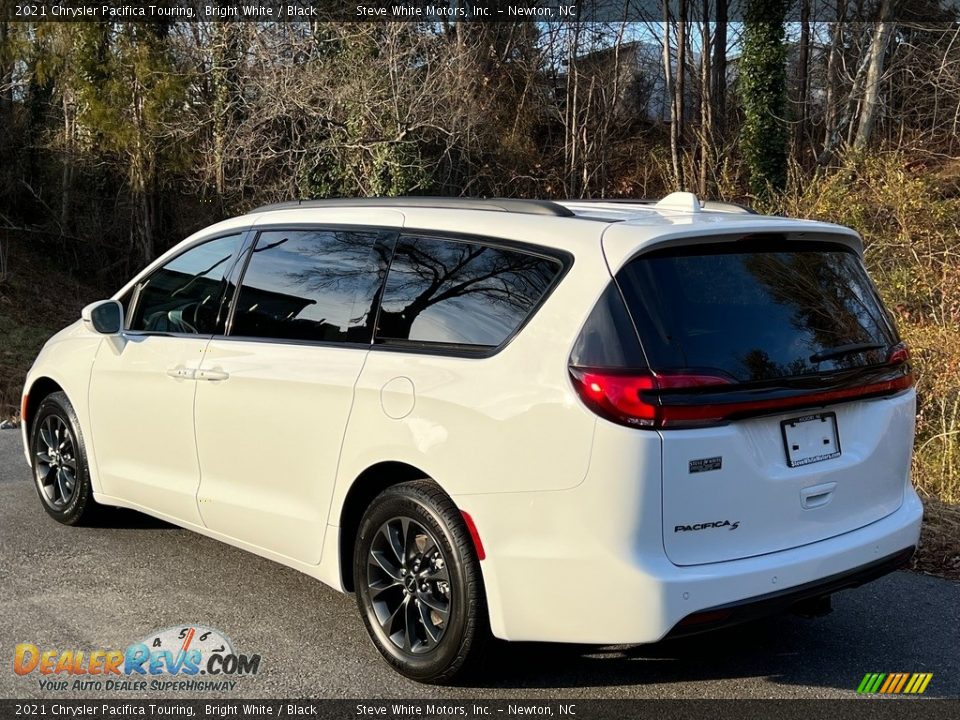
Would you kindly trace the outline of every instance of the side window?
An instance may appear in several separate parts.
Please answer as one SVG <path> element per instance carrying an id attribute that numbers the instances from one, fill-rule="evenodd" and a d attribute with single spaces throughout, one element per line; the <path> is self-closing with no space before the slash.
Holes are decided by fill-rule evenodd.
<path id="1" fill-rule="evenodd" d="M 398 243 L 385 288 L 376 337 L 378 341 L 406 341 L 485 348 L 499 346 L 523 323 L 551 285 L 563 267 L 559 261 L 512 250 L 502 249 L 474 243 L 419 237 L 402 237 Z"/>
<path id="2" fill-rule="evenodd" d="M 395 234 L 387 231 L 317 230 L 266 231 L 260 234 L 243 277 L 235 307 L 230 334 L 234 336 L 313 341 L 371 343 L 377 299 L 393 249 Z"/>
<path id="3" fill-rule="evenodd" d="M 127 329 L 136 331 L 205 334 L 212 334 L 217 331 L 218 317 L 225 283 L 224 278 L 241 243 L 244 234 L 236 234 L 215 239 L 197 246 L 181 254 L 160 268 L 135 287 L 131 301 L 134 307 L 132 316 L 128 320 Z"/>

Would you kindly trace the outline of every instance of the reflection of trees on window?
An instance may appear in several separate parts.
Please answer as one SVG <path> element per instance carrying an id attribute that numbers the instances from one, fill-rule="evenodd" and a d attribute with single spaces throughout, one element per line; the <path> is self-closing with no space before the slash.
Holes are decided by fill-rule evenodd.
<path id="1" fill-rule="evenodd" d="M 782 369 L 777 374 L 797 374 L 815 371 L 818 366 L 809 356 L 822 350 L 860 343 L 889 343 L 885 324 L 866 277 L 855 255 L 844 252 L 759 253 L 748 255 L 744 266 L 766 290 L 769 298 L 789 310 L 791 323 L 804 339 L 806 346 L 805 356 L 794 361 L 788 373 Z M 837 368 L 862 366 L 867 353 L 840 356 L 827 361 Z M 884 350 L 879 350 L 880 356 L 871 358 L 873 362 L 881 361 Z"/>
<path id="2" fill-rule="evenodd" d="M 312 258 L 312 262 L 290 276 L 290 281 L 302 286 L 305 291 L 314 294 L 323 294 L 350 300 L 350 309 L 343 321 L 345 328 L 363 327 L 368 332 L 368 341 L 372 335 L 376 309 L 380 301 L 380 294 L 393 249 L 394 234 L 389 232 L 352 232 L 323 232 L 325 242 L 306 247 L 302 252 L 305 257 Z"/>
<path id="3" fill-rule="evenodd" d="M 213 240 L 190 249 L 153 273 L 148 279 L 140 284 L 136 299 L 135 316 L 129 321 L 129 329 L 156 332 L 199 333 L 215 333 L 223 290 L 223 278 L 230 260 L 236 252 L 242 236 L 234 235 Z"/>
<path id="4" fill-rule="evenodd" d="M 560 268 L 559 262 L 519 252 L 466 243 L 424 238 L 403 238 L 394 245 L 395 234 L 388 231 L 340 231 L 336 230 L 268 231 L 260 234 L 240 287 L 231 333 L 240 336 L 337 342 L 371 342 L 379 308 L 378 338 L 490 346 L 498 345 L 520 325 L 550 285 Z"/>
<path id="5" fill-rule="evenodd" d="M 380 313 L 377 338 L 491 346 L 499 345 L 520 325 L 551 284 L 560 268 L 558 262 L 524 253 L 469 243 L 423 238 L 400 238 L 388 278 Z"/>
<path id="6" fill-rule="evenodd" d="M 811 372 L 812 367 L 806 358 L 798 357 L 787 363 L 778 363 L 771 359 L 767 352 L 759 348 L 755 348 L 746 352 L 740 360 L 741 364 L 747 371 L 747 379 L 756 381 L 786 377 L 796 377 Z"/>
<path id="7" fill-rule="evenodd" d="M 307 231 L 268 231 L 260 235 L 244 277 L 237 304 L 232 335 L 335 342 L 370 342 L 373 331 L 373 313 L 389 260 L 394 234 L 387 232 L 311 230 Z"/>
<path id="8" fill-rule="evenodd" d="M 793 248 L 774 237 L 769 243 L 723 244 L 712 251 L 651 254 L 633 259 L 616 276 L 642 338 L 647 358 L 653 368 L 709 368 L 723 372 L 740 381 L 768 380 L 857 367 L 884 361 L 884 349 L 871 349 L 823 358 L 824 351 L 858 345 L 891 345 L 891 328 L 857 255 L 824 245 Z"/>

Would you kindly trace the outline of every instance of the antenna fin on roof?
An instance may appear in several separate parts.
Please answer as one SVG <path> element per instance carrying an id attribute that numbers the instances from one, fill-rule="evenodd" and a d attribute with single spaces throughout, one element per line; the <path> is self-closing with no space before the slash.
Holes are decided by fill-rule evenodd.
<path id="1" fill-rule="evenodd" d="M 699 200 L 695 194 L 688 192 L 674 192 L 669 194 L 656 203 L 654 207 L 661 210 L 670 210 L 686 212 L 701 212 L 701 205 Z"/>

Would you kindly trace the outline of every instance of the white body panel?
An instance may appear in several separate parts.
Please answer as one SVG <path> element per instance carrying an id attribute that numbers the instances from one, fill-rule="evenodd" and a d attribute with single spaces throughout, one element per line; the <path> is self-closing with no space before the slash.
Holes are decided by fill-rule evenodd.
<path id="1" fill-rule="evenodd" d="M 891 514 L 900 507 L 909 472 L 915 413 L 914 396 L 910 392 L 893 397 L 842 403 L 819 409 L 796 410 L 736 422 L 719 427 L 661 432 L 663 447 L 663 541 L 667 556 L 678 565 L 696 565 L 764 554 L 804 545 L 857 529 Z M 781 425 L 783 420 L 814 414 L 819 410 L 835 413 L 842 452 L 840 457 L 796 467 L 787 467 Z M 691 460 L 722 457 L 722 468 L 705 472 L 688 472 Z M 697 530 L 677 530 L 697 523 L 723 521 L 739 524 L 734 531 L 728 527 Z"/>
<path id="2" fill-rule="evenodd" d="M 197 499 L 203 525 L 216 532 L 238 538 L 281 555 L 310 564 L 319 563 L 341 443 L 353 401 L 353 388 L 367 353 L 350 349 L 214 339 L 208 349 L 201 371 L 229 375 L 225 380 L 198 381 L 196 403 L 196 445 L 202 479 Z"/>
<path id="3" fill-rule="evenodd" d="M 643 249 L 665 243 L 709 242 L 726 233 L 780 232 L 803 238 L 831 237 L 860 250 L 857 234 L 833 225 L 728 213 L 634 208 L 627 222 L 413 207 L 394 210 L 296 208 L 236 218 L 197 234 L 148 267 L 140 278 L 186 247 L 216 233 L 262 225 L 367 225 L 477 235 L 553 248 L 573 256 L 565 276 L 520 332 L 494 355 L 470 358 L 398 350 L 182 336 L 102 338 L 78 322 L 49 341 L 27 378 L 26 393 L 40 379 L 51 379 L 68 394 L 81 419 L 97 501 L 135 508 L 289 565 L 343 590 L 341 518 L 350 489 L 365 471 L 382 463 L 406 463 L 437 482 L 474 519 L 488 556 L 481 564 L 493 632 L 505 639 L 613 643 L 657 641 L 688 614 L 848 571 L 917 544 L 922 507 L 908 480 L 915 394 L 829 406 L 837 414 L 843 456 L 796 469 L 785 466 L 778 420 L 803 414 L 793 412 L 707 429 L 657 432 L 624 427 L 598 418 L 580 401 L 567 374 L 571 347 L 592 308 L 618 268 Z M 673 533 L 673 525 L 738 517 L 744 530 Z M 688 462 L 714 455 L 724 456 L 723 471 L 688 474 Z M 804 490 L 834 483 L 829 501 L 811 508 L 802 505 Z M 175 377 L 165 371 L 180 366 L 201 376 Z M 558 590 L 573 575 L 581 591 Z M 603 206 L 592 206 L 584 215 L 604 216 Z"/>
<path id="4" fill-rule="evenodd" d="M 196 494 L 200 479 L 193 425 L 194 398 L 197 386 L 191 375 L 200 365 L 204 349 L 209 341 L 207 337 L 134 336 L 115 342 L 108 340 L 102 343 L 93 366 L 89 392 L 90 435 L 94 437 L 101 490 L 104 494 L 124 497 L 138 504 L 190 522 L 199 523 Z"/>

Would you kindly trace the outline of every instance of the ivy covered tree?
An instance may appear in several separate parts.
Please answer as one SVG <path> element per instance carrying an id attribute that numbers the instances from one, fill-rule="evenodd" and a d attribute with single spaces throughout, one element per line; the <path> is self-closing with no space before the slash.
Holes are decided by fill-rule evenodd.
<path id="1" fill-rule="evenodd" d="M 748 0 L 746 4 L 742 54 L 740 60 L 740 91 L 744 117 L 742 132 L 742 151 L 744 161 L 748 169 L 750 189 L 755 196 L 765 199 L 785 188 L 787 176 L 786 172 L 788 135 L 787 114 L 787 85 L 785 31 L 785 20 L 788 4 L 785 0 Z"/>

